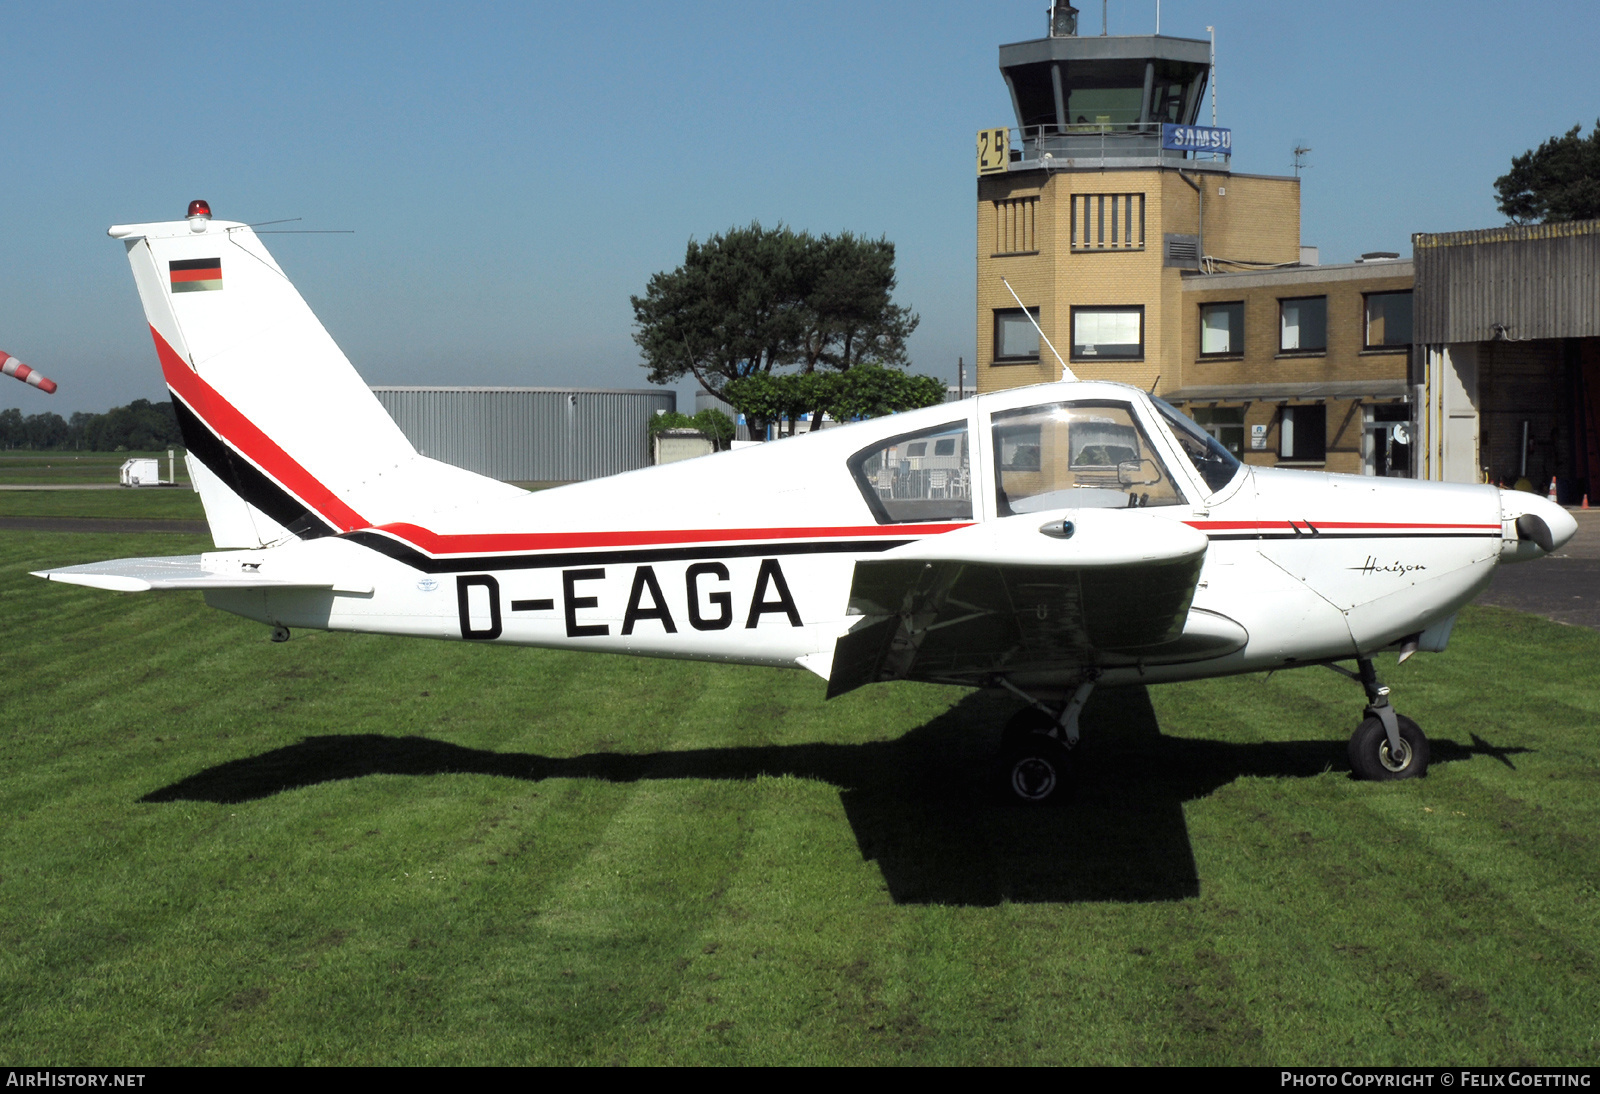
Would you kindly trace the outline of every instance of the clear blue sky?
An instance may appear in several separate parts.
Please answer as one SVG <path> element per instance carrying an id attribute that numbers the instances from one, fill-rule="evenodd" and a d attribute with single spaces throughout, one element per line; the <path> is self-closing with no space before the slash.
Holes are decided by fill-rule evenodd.
<path id="1" fill-rule="evenodd" d="M 1042 36 L 1047 0 L 879 3 L 612 3 L 597 4 L 0 4 L 6 78 L 0 89 L 6 260 L 0 268 L 0 345 L 62 383 L 54 398 L 5 380 L 0 405 L 67 414 L 165 394 L 121 246 L 103 234 L 110 223 L 179 217 L 190 198 L 207 197 L 219 217 L 253 221 L 302 216 L 302 228 L 355 229 L 355 235 L 273 235 L 268 245 L 369 382 L 643 387 L 629 301 L 655 272 L 681 263 L 686 242 L 749 221 L 887 237 L 898 245 L 901 300 L 923 316 L 911 346 L 915 370 L 948 378 L 975 351 L 973 132 L 1014 121 L 997 65 L 998 44 Z M 1532 4 L 1164 0 L 1161 31 L 1196 38 L 1217 27 L 1220 123 L 1234 129 L 1236 171 L 1287 174 L 1295 142 L 1312 146 L 1304 188 L 1303 239 L 1333 263 L 1369 250 L 1409 251 L 1409 233 L 1498 225 L 1491 184 L 1517 153 L 1600 114 L 1600 6 L 1568 0 Z M 1110 0 L 1112 34 L 1152 32 L 1156 0 Z M 1079 0 L 1085 32 L 1099 32 L 1100 3 Z"/>

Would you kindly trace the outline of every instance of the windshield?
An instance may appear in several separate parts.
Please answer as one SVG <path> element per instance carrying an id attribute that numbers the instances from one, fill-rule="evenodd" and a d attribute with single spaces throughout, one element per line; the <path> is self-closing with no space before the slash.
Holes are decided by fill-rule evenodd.
<path id="1" fill-rule="evenodd" d="M 1233 480 L 1242 465 L 1222 444 L 1191 419 L 1160 399 L 1152 397 L 1151 402 L 1166 420 L 1180 447 L 1214 494 Z"/>
<path id="2" fill-rule="evenodd" d="M 1082 401 L 1041 405 L 993 414 L 992 420 L 997 511 L 1002 516 L 1064 508 L 1128 508 L 1182 504 L 1184 499 L 1125 402 Z"/>

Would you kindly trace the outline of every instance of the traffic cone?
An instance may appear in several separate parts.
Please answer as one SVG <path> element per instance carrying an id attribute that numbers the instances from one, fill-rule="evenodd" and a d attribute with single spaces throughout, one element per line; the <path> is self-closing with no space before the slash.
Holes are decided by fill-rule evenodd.
<path id="1" fill-rule="evenodd" d="M 1589 502 L 1587 492 L 1582 497 L 1581 508 L 1587 510 L 1589 507 Z"/>
<path id="2" fill-rule="evenodd" d="M 1557 490 L 1556 479 L 1553 475 L 1552 477 L 1547 497 L 1550 502 L 1557 502 Z"/>

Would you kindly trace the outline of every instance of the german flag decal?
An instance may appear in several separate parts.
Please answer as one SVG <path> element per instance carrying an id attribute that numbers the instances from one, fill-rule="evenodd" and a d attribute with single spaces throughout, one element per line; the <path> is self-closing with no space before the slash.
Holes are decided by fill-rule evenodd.
<path id="1" fill-rule="evenodd" d="M 169 265 L 171 292 L 185 292 L 219 290 L 223 288 L 220 258 L 171 261 Z"/>

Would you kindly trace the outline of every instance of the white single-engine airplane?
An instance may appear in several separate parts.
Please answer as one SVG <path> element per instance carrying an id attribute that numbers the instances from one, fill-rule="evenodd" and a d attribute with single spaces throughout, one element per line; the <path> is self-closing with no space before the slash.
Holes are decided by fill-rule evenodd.
<path id="1" fill-rule="evenodd" d="M 1575 533 L 1574 518 L 1542 497 L 1492 488 L 1246 467 L 1180 412 L 1128 385 L 1071 381 L 1009 390 L 734 451 L 531 494 L 418 454 L 372 394 L 248 225 L 213 220 L 205 202 L 193 202 L 186 220 L 111 227 L 125 245 L 217 549 L 197 556 L 124 559 L 38 572 L 40 577 L 112 590 L 195 589 L 212 606 L 265 623 L 283 641 L 293 626 L 803 668 L 827 679 L 830 698 L 869 682 L 901 679 L 1009 689 L 1028 704 L 1003 732 L 1002 783 L 1018 800 L 1047 802 L 1065 785 L 1083 706 L 1094 686 L 1161 682 L 1355 661 L 1368 704 L 1349 745 L 1354 772 L 1375 780 L 1421 776 L 1430 758 L 1424 733 L 1391 707 L 1371 662 L 1378 650 L 1443 651 L 1458 610 L 1486 587 L 1497 564 L 1547 555 Z"/>

